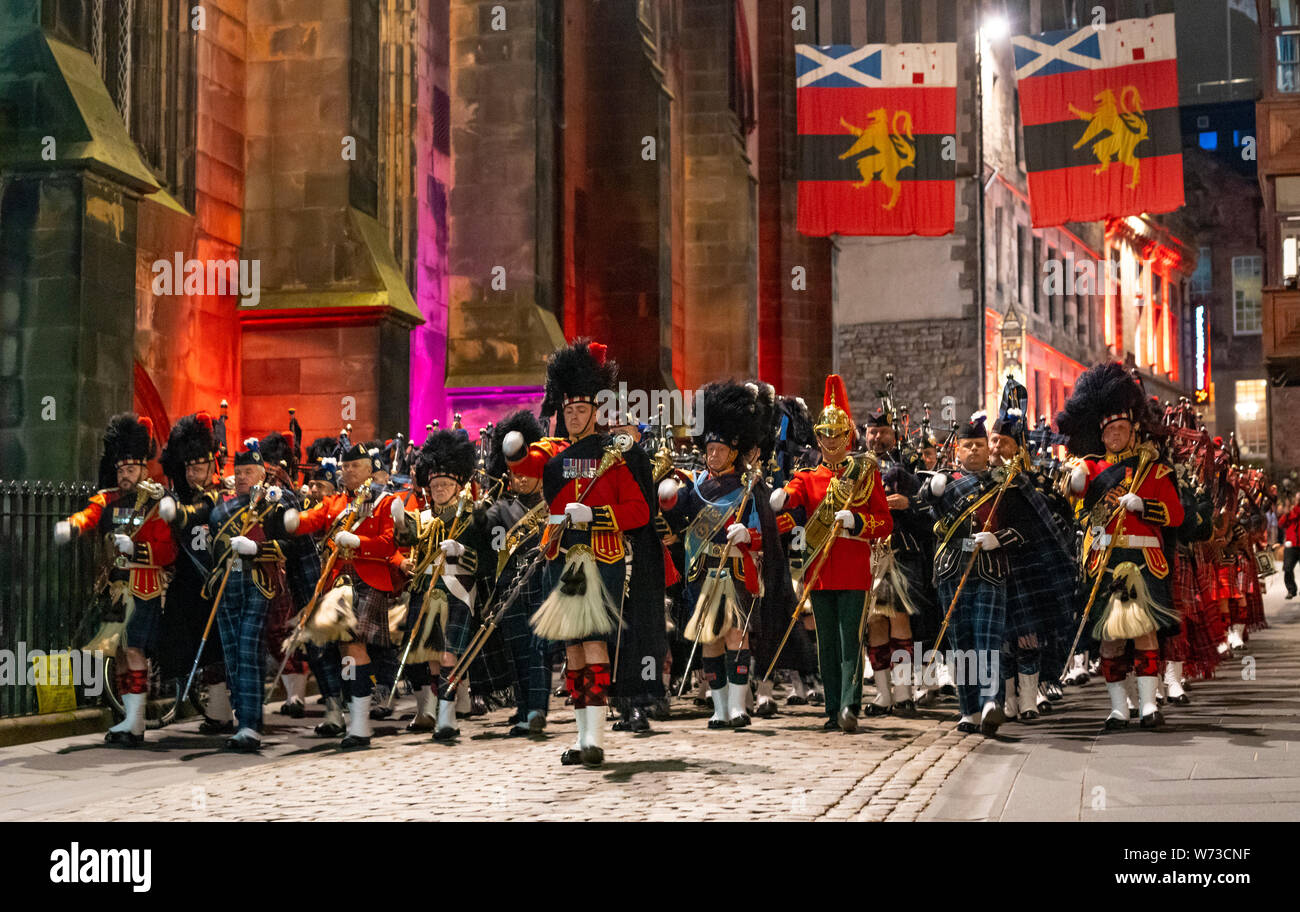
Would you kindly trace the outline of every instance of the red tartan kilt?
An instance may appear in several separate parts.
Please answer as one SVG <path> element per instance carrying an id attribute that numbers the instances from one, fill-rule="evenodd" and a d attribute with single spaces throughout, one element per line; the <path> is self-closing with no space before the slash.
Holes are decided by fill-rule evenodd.
<path id="1" fill-rule="evenodd" d="M 1261 587 L 1258 583 L 1258 579 L 1254 579 L 1255 584 L 1246 595 L 1246 622 L 1248 631 L 1264 629 L 1268 626 L 1264 613 Z"/>
<path id="2" fill-rule="evenodd" d="M 1242 598 L 1243 594 L 1237 583 L 1238 571 L 1236 565 L 1231 566 L 1216 566 L 1217 585 L 1215 591 L 1215 599 L 1237 599 Z"/>

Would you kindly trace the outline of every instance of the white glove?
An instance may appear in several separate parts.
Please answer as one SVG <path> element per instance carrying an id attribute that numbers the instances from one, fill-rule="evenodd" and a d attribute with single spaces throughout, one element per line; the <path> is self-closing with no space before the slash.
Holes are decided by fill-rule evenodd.
<path id="1" fill-rule="evenodd" d="M 119 533 L 114 535 L 114 543 L 117 551 L 122 554 L 128 556 L 134 553 L 134 543 L 129 535 Z"/>
<path id="2" fill-rule="evenodd" d="M 930 493 L 936 497 L 940 497 L 944 493 L 948 481 L 947 476 L 942 473 L 935 473 L 931 478 L 929 483 Z"/>
<path id="3" fill-rule="evenodd" d="M 223 479 L 223 483 L 225 488 L 233 490 L 235 485 L 235 480 L 233 475 L 229 476 L 225 476 Z"/>
<path id="4" fill-rule="evenodd" d="M 1123 495 L 1119 498 L 1119 504 L 1126 510 L 1130 512 L 1141 514 L 1144 509 L 1143 499 L 1138 495 L 1130 492 Z"/>
<path id="5" fill-rule="evenodd" d="M 72 527 L 70 522 L 65 520 L 56 523 L 54 533 L 54 539 L 56 544 L 61 545 L 68 543 L 72 537 Z"/>
<path id="6" fill-rule="evenodd" d="M 258 543 L 244 536 L 236 536 L 231 539 L 231 547 L 234 552 L 244 557 L 250 557 L 256 555 L 258 548 Z"/>
<path id="7" fill-rule="evenodd" d="M 671 509 L 676 503 L 678 498 L 679 488 L 678 482 L 672 478 L 666 478 L 658 485 L 658 497 L 660 505 L 664 509 Z"/>
<path id="8" fill-rule="evenodd" d="M 857 517 L 852 511 L 846 509 L 835 512 L 833 520 L 840 524 L 843 530 L 851 533 L 857 528 Z"/>
<path id="9" fill-rule="evenodd" d="M 728 545 L 737 545 L 751 542 L 751 534 L 749 529 L 742 523 L 733 523 L 727 527 L 726 534 Z"/>
<path id="10" fill-rule="evenodd" d="M 779 512 L 783 509 L 788 499 L 788 493 L 784 487 L 778 487 L 772 491 L 769 500 L 769 504 L 774 511 Z"/>
<path id="11" fill-rule="evenodd" d="M 588 506 L 584 504 L 576 502 L 571 502 L 565 505 L 564 513 L 575 523 L 587 523 L 591 522 L 594 516 L 592 509 Z"/>
<path id="12" fill-rule="evenodd" d="M 454 558 L 458 559 L 465 553 L 465 546 L 454 540 L 445 540 L 440 543 L 440 548 L 443 554 L 449 559 Z"/>
<path id="13" fill-rule="evenodd" d="M 334 535 L 334 540 L 337 545 L 344 548 L 355 549 L 360 546 L 360 538 L 354 534 L 345 530 L 341 530 Z"/>
<path id="14" fill-rule="evenodd" d="M 390 511 L 394 523 L 399 523 L 403 522 L 406 513 L 404 504 L 400 498 L 393 497 Z"/>
<path id="15" fill-rule="evenodd" d="M 177 513 L 177 505 L 174 499 L 169 496 L 163 497 L 158 506 L 158 511 L 159 515 L 165 522 L 170 523 L 174 520 Z"/>
<path id="16" fill-rule="evenodd" d="M 277 503 L 281 501 L 283 497 L 283 490 L 278 486 L 273 485 L 267 488 L 264 497 L 267 503 Z"/>
<path id="17" fill-rule="evenodd" d="M 299 526 L 300 516 L 299 511 L 293 508 L 289 508 L 284 511 L 283 522 L 285 530 L 290 534 L 294 534 Z"/>
<path id="18" fill-rule="evenodd" d="M 1001 547 L 1001 543 L 993 532 L 980 531 L 973 536 L 976 545 L 980 550 L 991 551 Z"/>
<path id="19" fill-rule="evenodd" d="M 1073 493 L 1080 494 L 1085 490 L 1087 482 L 1087 472 L 1085 468 L 1081 466 L 1076 466 L 1072 471 L 1070 477 L 1070 488 Z"/>

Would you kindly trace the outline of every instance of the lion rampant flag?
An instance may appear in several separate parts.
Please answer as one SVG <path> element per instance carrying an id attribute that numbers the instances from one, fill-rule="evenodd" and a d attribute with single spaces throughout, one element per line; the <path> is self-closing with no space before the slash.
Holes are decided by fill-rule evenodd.
<path id="1" fill-rule="evenodd" d="M 798 146 L 798 230 L 805 235 L 946 235 L 954 230 L 956 146 L 956 44 L 796 46 Z"/>
<path id="2" fill-rule="evenodd" d="M 1184 203 L 1174 14 L 1012 38 L 1020 99 L 1032 221 L 1035 227 L 1175 210 Z"/>

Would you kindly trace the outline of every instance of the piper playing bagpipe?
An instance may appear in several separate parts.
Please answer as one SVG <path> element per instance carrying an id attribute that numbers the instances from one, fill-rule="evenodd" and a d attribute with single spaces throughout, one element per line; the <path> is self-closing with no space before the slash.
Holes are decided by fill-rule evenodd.
<path id="1" fill-rule="evenodd" d="M 149 659 L 157 654 L 165 567 L 172 563 L 177 553 L 171 529 L 157 512 L 165 490 L 147 478 L 147 463 L 157 452 L 151 420 L 132 413 L 114 415 L 105 431 L 99 474 L 100 489 L 85 509 L 56 524 L 54 540 L 62 545 L 73 537 L 93 532 L 102 535 L 113 556 L 97 580 L 95 600 L 104 624 L 87 650 L 102 649 L 109 654 L 124 650 L 125 662 L 118 682 L 126 717 L 106 733 L 105 742 L 133 746 L 144 742 Z"/>
<path id="2" fill-rule="evenodd" d="M 1100 642 L 1101 668 L 1111 699 L 1111 711 L 1104 724 L 1107 730 L 1126 727 L 1130 718 L 1124 680 L 1131 673 L 1136 677 L 1142 728 L 1156 728 L 1164 722 L 1155 700 L 1159 670 L 1158 631 L 1178 629 L 1179 620 L 1170 596 L 1170 567 L 1164 545 L 1166 530 L 1180 526 L 1185 515 L 1171 466 L 1164 462 L 1152 438 L 1161 428 L 1139 384 L 1120 364 L 1110 363 L 1095 366 L 1078 378 L 1072 395 L 1056 418 L 1057 429 L 1069 437 L 1067 449 L 1074 458 L 1069 485 L 1085 524 L 1084 576 L 1089 594 L 1083 610 L 1085 624 L 1097 598 L 1103 600 L 1091 634 Z M 1131 655 L 1125 650 L 1129 640 L 1134 644 Z"/>
<path id="3" fill-rule="evenodd" d="M 370 454 L 358 443 L 342 453 L 340 480 L 343 491 L 326 497 L 321 503 L 299 514 L 290 514 L 284 521 L 289 534 L 306 535 L 332 528 L 326 547 L 334 550 L 320 581 L 331 595 L 322 601 L 337 609 L 339 619 L 354 618 L 351 630 L 338 629 L 325 637 L 343 641 L 341 651 L 354 664 L 353 673 L 342 680 L 351 711 L 346 735 L 340 745 L 344 749 L 369 747 L 371 732 L 369 713 L 375 681 L 367 645 L 390 648 L 389 615 L 400 580 L 400 555 L 395 544 L 389 494 L 369 484 L 373 463 Z M 327 722 L 337 723 L 329 714 L 338 710 L 327 703 Z M 320 615 L 316 599 L 305 610 Z"/>
<path id="4" fill-rule="evenodd" d="M 578 729 L 578 744 L 560 756 L 564 765 L 599 766 L 603 761 L 603 726 L 611 683 L 610 653 L 617 637 L 633 559 L 624 534 L 650 524 L 652 516 L 648 498 L 622 456 L 633 444 L 598 432 L 597 395 L 613 390 L 617 366 L 605 358 L 605 345 L 580 340 L 553 353 L 548 360 L 544 415 L 558 414 L 571 445 L 548 461 L 543 471 L 543 493 L 550 510 L 542 549 L 547 559 L 546 584 L 550 593 L 530 621 L 539 638 L 565 642 L 567 662 L 566 685 L 574 706 Z M 653 609 L 662 625 L 662 602 Z"/>
<path id="5" fill-rule="evenodd" d="M 284 525 L 286 511 L 281 487 L 268 485 L 258 440 L 251 437 L 234 457 L 234 493 L 211 509 L 208 520 L 209 538 L 213 551 L 213 567 L 203 593 L 213 601 L 238 730 L 225 744 L 231 750 L 252 752 L 260 749 L 263 699 L 264 633 L 269 602 L 284 589 L 283 549 L 290 537 Z"/>
<path id="6" fill-rule="evenodd" d="M 731 381 L 708 384 L 703 391 L 703 424 L 706 472 L 693 484 L 679 485 L 677 478 L 667 478 L 659 485 L 659 502 L 667 520 L 689 522 L 685 530 L 685 586 L 687 603 L 696 607 L 685 628 L 685 636 L 701 645 L 704 675 L 710 689 L 714 712 L 707 725 L 711 729 L 744 727 L 752 721 L 746 711 L 751 656 L 748 633 L 749 619 L 759 593 L 759 572 L 754 555 L 762 555 L 763 537 L 752 493 L 762 467 L 745 465 L 741 460 L 757 447 L 760 431 L 756 390 Z"/>

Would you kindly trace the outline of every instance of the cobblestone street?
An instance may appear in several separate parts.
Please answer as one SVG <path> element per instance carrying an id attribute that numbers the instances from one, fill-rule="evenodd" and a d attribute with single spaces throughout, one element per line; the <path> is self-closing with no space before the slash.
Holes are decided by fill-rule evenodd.
<path id="1" fill-rule="evenodd" d="M 954 701 L 920 711 L 916 719 L 865 719 L 857 735 L 821 732 L 823 717 L 815 707 L 788 708 L 741 731 L 707 731 L 707 711 L 677 699 L 673 718 L 646 734 L 606 733 L 606 764 L 600 771 L 559 765 L 558 755 L 574 738 L 572 711 L 552 702 L 553 721 L 544 738 L 508 738 L 506 709 L 462 723 L 460 743 L 445 745 L 402 731 L 404 722 L 377 723 L 371 750 L 345 753 L 310 732 L 322 709 L 313 702 L 300 723 L 270 713 L 262 755 L 235 755 L 220 750 L 221 739 L 201 736 L 194 721 L 148 733 L 144 750 L 106 748 L 95 734 L 0 749 L 0 820 L 715 820 L 1128 819 L 1134 806 L 1163 819 L 1235 819 L 1270 812 L 1294 813 L 1300 799 L 1300 758 L 1288 748 L 1295 731 L 1295 684 L 1300 672 L 1300 610 L 1281 599 L 1280 585 L 1267 597 L 1272 628 L 1251 638 L 1259 677 L 1244 683 L 1232 668 L 1193 688 L 1193 705 L 1167 708 L 1168 731 L 1098 734 L 1106 697 L 1098 678 L 1085 688 L 1068 688 L 1061 710 L 1030 725 L 1008 724 L 995 740 L 957 733 Z M 1109 797 L 1102 809 L 1093 804 L 1099 783 Z M 398 717 L 410 717 L 410 699 L 400 702 Z"/>

